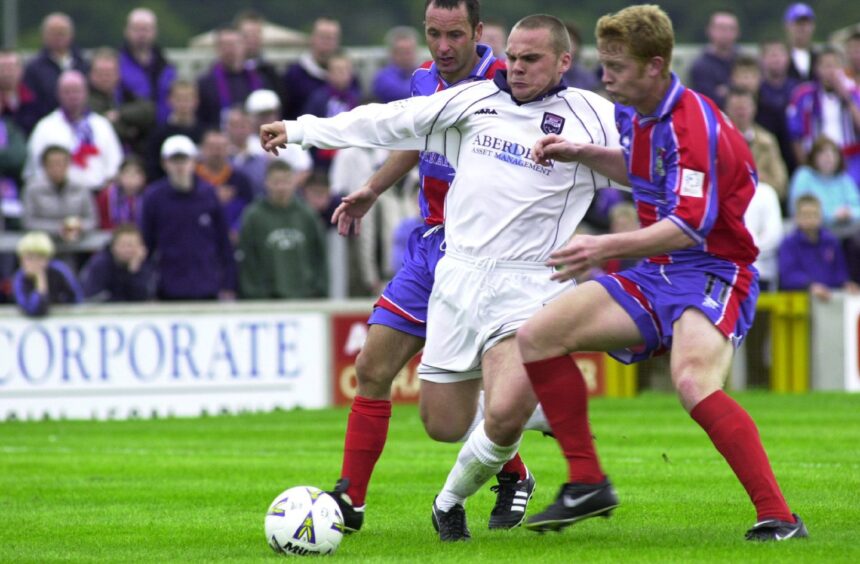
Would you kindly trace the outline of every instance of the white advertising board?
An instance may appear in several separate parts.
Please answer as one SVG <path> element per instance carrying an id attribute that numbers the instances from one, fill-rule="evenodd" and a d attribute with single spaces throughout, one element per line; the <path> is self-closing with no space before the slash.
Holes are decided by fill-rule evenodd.
<path id="1" fill-rule="evenodd" d="M 844 371 L 845 385 L 844 389 L 848 391 L 860 392 L 860 296 L 846 295 L 844 302 L 844 315 L 843 319 L 844 327 L 844 349 L 845 367 Z"/>
<path id="2" fill-rule="evenodd" d="M 235 312 L 184 313 L 179 309 L 176 314 L 158 313 L 129 316 L 63 316 L 41 320 L 0 318 L 0 420 L 43 418 L 116 418 L 162 416 L 181 416 L 297 407 L 323 407 L 330 403 L 330 364 L 328 317 L 323 313 L 296 313 L 282 314 Z"/>

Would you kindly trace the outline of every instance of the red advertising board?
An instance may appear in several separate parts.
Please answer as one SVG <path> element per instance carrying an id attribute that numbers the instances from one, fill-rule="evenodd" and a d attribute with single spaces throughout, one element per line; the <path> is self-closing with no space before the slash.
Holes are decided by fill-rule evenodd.
<path id="1" fill-rule="evenodd" d="M 332 357 L 333 403 L 340 406 L 350 405 L 356 394 L 357 386 L 355 363 L 359 352 L 366 338 L 368 328 L 367 324 L 368 314 L 336 314 L 331 316 L 332 322 Z M 605 396 L 605 370 L 606 356 L 602 353 L 577 353 L 574 357 L 584 376 L 590 396 Z M 400 403 L 414 403 L 418 401 L 420 386 L 417 370 L 421 355 L 419 354 L 399 373 L 394 382 L 392 392 L 392 401 Z"/>

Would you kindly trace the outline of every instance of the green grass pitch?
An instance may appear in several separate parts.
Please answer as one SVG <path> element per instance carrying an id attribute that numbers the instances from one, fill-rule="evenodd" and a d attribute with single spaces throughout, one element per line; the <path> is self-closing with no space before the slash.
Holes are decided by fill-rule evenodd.
<path id="1" fill-rule="evenodd" d="M 370 487 L 365 529 L 344 539 L 334 559 L 361 562 L 860 562 L 860 395 L 824 394 L 785 396 L 763 393 L 735 394 L 756 420 L 789 504 L 807 520 L 810 539 L 763 545 L 743 541 L 743 534 L 756 518 L 746 495 L 705 435 L 670 395 L 649 394 L 633 399 L 598 399 L 591 402 L 590 417 L 604 467 L 616 485 L 622 504 L 610 519 L 591 519 L 559 533 L 540 535 L 522 529 L 489 532 L 486 526 L 493 498 L 488 486 L 466 504 L 473 542 L 441 545 L 430 524 L 430 506 L 459 447 L 435 443 L 425 437 L 415 406 L 395 406 L 388 443 Z M 264 511 L 276 494 L 295 484 L 330 488 L 338 477 L 347 409 L 211 417 L 113 422 L 46 421 L 0 423 L 0 562 L 233 562 L 274 562 L 278 557 L 267 547 L 263 532 Z M 549 504 L 565 477 L 564 464 L 554 440 L 528 432 L 521 453 L 538 480 L 532 511 Z"/>

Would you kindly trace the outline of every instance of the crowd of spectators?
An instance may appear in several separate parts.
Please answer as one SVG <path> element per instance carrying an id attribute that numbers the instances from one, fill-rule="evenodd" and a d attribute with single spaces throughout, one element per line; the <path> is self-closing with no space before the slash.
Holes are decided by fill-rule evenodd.
<path id="1" fill-rule="evenodd" d="M 16 50 L 0 50 L 0 230 L 22 232 L 13 260 L 0 260 L 0 300 L 15 301 L 30 315 L 44 314 L 51 302 L 319 298 L 328 296 L 326 225 L 341 196 L 358 187 L 385 158 L 385 152 L 359 149 L 308 152 L 294 146 L 276 156 L 261 151 L 256 132 L 262 123 L 308 113 L 329 117 L 369 100 L 392 101 L 410 96 L 410 76 L 419 63 L 420 36 L 412 26 L 396 26 L 384 37 L 390 59 L 368 84 L 361 84 L 348 54 L 341 48 L 341 22 L 319 17 L 310 32 L 308 49 L 292 64 L 280 69 L 265 58 L 263 41 L 264 17 L 248 10 L 215 31 L 212 65 L 199 77 L 181 77 L 158 43 L 158 18 L 151 9 L 138 8 L 128 13 L 122 46 L 88 46 L 87 57 L 75 42 L 73 19 L 59 12 L 46 15 L 41 24 L 42 49 L 26 62 Z M 746 218 L 761 251 L 759 263 L 764 290 L 805 290 L 826 299 L 824 288 L 854 290 L 860 275 L 860 26 L 839 46 L 816 44 L 814 10 L 798 2 L 784 12 L 785 37 L 765 40 L 754 50 L 740 48 L 743 33 L 736 14 L 724 9 L 711 14 L 706 31 L 708 42 L 692 65 L 686 84 L 714 99 L 747 139 L 757 164 L 760 185 Z M 376 210 L 365 219 L 361 235 L 349 243 L 355 296 L 376 293 L 398 268 L 398 240 L 418 219 L 413 178 L 409 178 L 380 198 Z M 586 217 L 586 228 L 597 231 L 630 229 L 636 215 L 625 192 L 601 190 Z M 584 67 L 577 56 L 583 41 L 578 27 L 568 23 L 575 63 L 564 78 L 570 86 L 601 91 L 600 69 Z M 94 253 L 69 252 L 86 234 L 98 230 L 111 233 L 106 247 Z M 484 40 L 504 59 L 505 23 L 485 21 Z"/>

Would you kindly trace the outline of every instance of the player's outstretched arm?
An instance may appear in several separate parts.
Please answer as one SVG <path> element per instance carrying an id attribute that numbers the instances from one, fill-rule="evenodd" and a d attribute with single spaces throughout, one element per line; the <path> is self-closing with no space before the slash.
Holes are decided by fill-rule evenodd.
<path id="1" fill-rule="evenodd" d="M 339 235 L 348 235 L 351 226 L 355 225 L 355 234 L 360 233 L 360 220 L 368 212 L 379 196 L 386 191 L 412 169 L 418 162 L 418 151 L 396 151 L 391 153 L 383 164 L 360 188 L 343 198 L 342 202 L 336 209 L 332 217 L 332 223 L 337 225 Z"/>
<path id="2" fill-rule="evenodd" d="M 581 275 L 594 266 L 598 266 L 610 259 L 621 258 L 641 258 L 654 256 L 693 246 L 697 243 L 670 219 L 663 219 L 645 228 L 627 232 L 604 235 L 576 235 L 567 244 L 550 254 L 548 265 L 556 268 L 557 272 L 552 276 L 552 280 L 567 281 Z"/>
<path id="3" fill-rule="evenodd" d="M 263 124 L 260 129 L 260 141 L 263 149 L 278 156 L 278 148 L 286 148 L 287 140 L 287 135 L 286 126 L 284 121 L 279 120 L 267 124 Z"/>
<path id="4" fill-rule="evenodd" d="M 534 160 L 540 164 L 546 164 L 551 160 L 557 160 L 563 162 L 579 162 L 617 183 L 624 185 L 630 184 L 623 155 L 620 148 L 613 148 L 597 145 L 573 142 L 562 136 L 555 134 L 550 134 L 538 140 L 532 150 Z"/>

